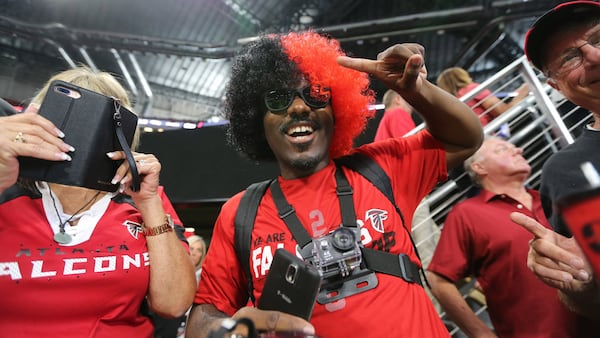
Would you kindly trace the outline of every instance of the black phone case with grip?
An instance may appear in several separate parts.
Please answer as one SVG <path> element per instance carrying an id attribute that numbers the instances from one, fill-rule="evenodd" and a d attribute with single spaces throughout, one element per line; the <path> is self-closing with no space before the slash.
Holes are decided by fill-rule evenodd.
<path id="1" fill-rule="evenodd" d="M 52 81 L 38 113 L 51 121 L 65 134 L 64 141 L 74 147 L 75 151 L 70 154 L 72 161 L 49 161 L 25 157 L 20 157 L 20 177 L 38 181 L 44 181 L 105 191 L 116 191 L 118 186 L 110 183 L 121 161 L 114 161 L 106 156 L 107 152 L 122 150 L 116 134 L 114 114 L 118 105 L 115 99 L 77 86 L 63 81 Z M 128 144 L 132 143 L 137 126 L 137 116 L 122 105 L 119 109 L 122 123 L 122 129 Z M 81 95 L 77 98 L 67 95 L 67 91 L 73 91 Z"/>
<path id="2" fill-rule="evenodd" d="M 308 321 L 312 313 L 322 280 L 321 276 L 317 268 L 304 261 L 293 254 L 283 249 L 277 249 L 270 267 L 260 299 L 258 301 L 258 308 L 265 310 L 275 310 L 301 317 Z"/>

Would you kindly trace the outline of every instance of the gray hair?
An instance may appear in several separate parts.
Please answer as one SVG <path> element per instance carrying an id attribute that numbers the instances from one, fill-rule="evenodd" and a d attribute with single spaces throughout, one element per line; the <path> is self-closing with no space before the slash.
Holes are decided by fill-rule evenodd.
<path id="1" fill-rule="evenodd" d="M 468 174 L 471 181 L 476 187 L 481 187 L 481 180 L 479 176 L 472 168 L 473 163 L 477 162 L 477 161 L 481 160 L 481 153 L 482 145 L 473 155 L 472 155 L 463 162 L 463 166 L 466 173 Z M 490 135 L 486 135 L 483 142 L 494 139 L 500 140 L 504 140 L 503 138 L 496 136 Z"/>

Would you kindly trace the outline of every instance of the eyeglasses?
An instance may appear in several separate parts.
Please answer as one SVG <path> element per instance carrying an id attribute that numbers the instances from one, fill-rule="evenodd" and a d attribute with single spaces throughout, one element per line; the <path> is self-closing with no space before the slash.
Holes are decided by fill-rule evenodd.
<path id="1" fill-rule="evenodd" d="M 582 46 L 589 45 L 597 49 L 600 49 L 600 30 L 597 30 L 589 36 L 587 42 L 577 47 L 570 48 L 564 51 L 561 55 L 548 65 L 547 70 L 547 74 L 550 76 L 561 76 L 575 69 L 583 64 L 584 58 L 583 52 L 581 50 Z"/>
<path id="2" fill-rule="evenodd" d="M 318 109 L 326 107 L 331 101 L 331 89 L 315 85 L 311 85 L 300 89 L 281 89 L 269 91 L 264 95 L 264 102 L 267 108 L 270 112 L 277 113 L 283 112 L 289 108 L 296 96 L 299 95 L 306 104 L 312 108 Z"/>

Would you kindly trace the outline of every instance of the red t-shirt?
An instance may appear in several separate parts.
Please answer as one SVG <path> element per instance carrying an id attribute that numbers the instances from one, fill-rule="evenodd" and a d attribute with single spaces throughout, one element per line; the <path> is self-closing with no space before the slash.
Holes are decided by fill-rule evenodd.
<path id="1" fill-rule="evenodd" d="M 538 279 L 528 268 L 526 263 L 530 240 L 534 237 L 527 231 L 509 219 L 510 212 L 521 212 L 535 219 L 546 227 L 550 228 L 542 209 L 538 191 L 528 190 L 533 199 L 533 207 L 531 211 L 524 207 L 517 201 L 504 195 L 499 195 L 483 190 L 480 194 L 455 205 L 448 215 L 433 257 L 428 269 L 455 282 L 472 275 L 477 279 L 484 291 L 490 317 L 499 337 L 537 337 L 541 338 L 556 337 L 572 337 L 573 315 L 563 307 L 557 296 L 557 290 L 548 286 Z"/>
<path id="2" fill-rule="evenodd" d="M 41 197 L 37 194 L 20 194 L 0 204 L 0 299 L 0 337 L 107 337 L 152 337 L 154 329 L 150 319 L 140 313 L 140 308 L 148 291 L 150 264 L 145 237 L 137 228 L 142 222 L 141 214 L 131 205 L 122 201 L 120 194 L 109 202 L 108 207 L 96 226 L 89 240 L 75 246 L 63 246 L 56 243 L 45 213 Z M 173 216 L 175 224 L 182 224 L 161 187 L 160 193 L 165 211 Z"/>
<path id="3" fill-rule="evenodd" d="M 484 99 L 493 94 L 489 89 L 484 89 L 476 96 L 471 100 L 465 103 L 479 116 L 482 126 L 486 125 L 495 118 L 489 112 L 485 114 L 486 109 L 481 105 L 481 101 L 486 100 Z M 479 83 L 472 83 L 460 89 L 459 89 L 457 93 L 457 97 L 459 98 L 463 96 L 472 90 L 476 87 L 480 85 Z"/>
<path id="4" fill-rule="evenodd" d="M 410 113 L 400 108 L 391 109 L 385 112 L 379 123 L 374 139 L 374 141 L 384 140 L 382 139 L 401 137 L 412 130 L 416 127 Z"/>
<path id="5" fill-rule="evenodd" d="M 417 337 L 449 337 L 448 332 L 435 310 L 423 288 L 416 284 L 409 284 L 400 278 L 389 275 L 377 273 L 379 283 L 376 288 L 324 305 L 316 304 L 310 321 L 315 326 L 317 335 L 324 338 L 335 337 L 385 337 L 394 336 Z M 390 177 L 398 206 L 404 214 L 409 232 L 413 212 L 420 201 L 438 182 L 447 178 L 444 147 L 426 131 L 407 138 L 391 139 L 366 145 L 358 149 L 377 161 Z M 215 225 L 208 254 L 204 262 L 199 288 L 194 303 L 209 303 L 229 315 L 248 304 L 247 285 L 243 270 L 236 256 L 234 245 L 234 217 L 242 194 L 237 194 L 224 205 Z M 353 195 L 358 223 L 361 227 L 362 241 L 366 247 L 397 253 L 408 253 L 414 262 L 418 262 L 409 237 L 391 203 L 371 184 L 358 173 L 343 169 L 354 191 Z M 338 228 L 341 223 L 339 203 L 335 190 L 334 166 L 331 162 L 327 167 L 306 178 L 285 180 L 279 177 L 279 182 L 287 200 L 294 208 L 298 217 L 310 235 L 317 237 Z M 259 207 L 253 231 L 250 252 L 250 268 L 252 272 L 255 298 L 259 299 L 275 250 L 281 247 L 296 253 L 296 243 L 287 227 L 279 217 L 270 192 L 268 190 Z"/>

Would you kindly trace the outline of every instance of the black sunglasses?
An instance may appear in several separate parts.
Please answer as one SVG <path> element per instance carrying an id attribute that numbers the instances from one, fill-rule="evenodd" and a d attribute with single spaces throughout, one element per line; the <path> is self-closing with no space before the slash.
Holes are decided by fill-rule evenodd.
<path id="1" fill-rule="evenodd" d="M 264 100 L 266 107 L 270 112 L 277 113 L 287 110 L 290 106 L 298 94 L 309 107 L 317 109 L 326 107 L 331 102 L 331 90 L 328 88 L 323 88 L 320 86 L 315 86 L 311 85 L 300 89 L 281 89 L 269 91 L 264 95 Z"/>

